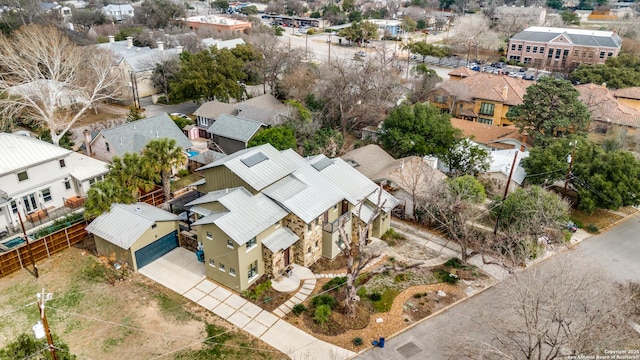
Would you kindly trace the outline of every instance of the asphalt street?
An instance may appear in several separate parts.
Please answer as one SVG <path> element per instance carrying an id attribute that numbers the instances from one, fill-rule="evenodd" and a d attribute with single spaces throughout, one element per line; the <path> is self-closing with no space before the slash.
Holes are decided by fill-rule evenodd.
<path id="1" fill-rule="evenodd" d="M 382 359 L 386 360 L 423 359 L 435 360 L 456 358 L 451 346 L 453 338 L 462 334 L 481 339 L 486 336 L 475 321 L 479 321 L 479 311 L 491 314 L 493 312 L 498 313 L 505 307 L 504 300 L 500 295 L 502 289 L 509 286 L 514 278 L 510 278 L 394 337 L 387 339 L 385 348 L 373 348 L 354 358 L 367 360 Z M 605 232 L 587 239 L 578 245 L 575 249 L 559 253 L 535 266 L 543 270 L 554 266 L 573 257 L 579 257 L 585 260 L 577 263 L 585 267 L 584 272 L 593 271 L 593 264 L 597 264 L 608 271 L 616 281 L 640 281 L 640 230 L 640 215 L 636 215 Z M 534 271 L 533 266 L 524 271 Z"/>

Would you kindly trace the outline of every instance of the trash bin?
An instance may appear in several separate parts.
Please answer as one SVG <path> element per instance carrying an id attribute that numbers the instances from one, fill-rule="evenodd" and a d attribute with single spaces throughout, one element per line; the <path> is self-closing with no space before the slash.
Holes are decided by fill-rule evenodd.
<path id="1" fill-rule="evenodd" d="M 196 250 L 196 255 L 199 262 L 204 262 L 204 251 L 202 250 L 198 250 L 197 252 Z"/>
<path id="2" fill-rule="evenodd" d="M 384 348 L 385 340 L 385 338 L 384 337 L 380 337 L 378 344 L 378 345 L 380 348 Z"/>
<path id="3" fill-rule="evenodd" d="M 372 343 L 372 345 L 377 347 L 378 345 L 378 341 L 376 340 L 372 340 L 371 345 Z"/>

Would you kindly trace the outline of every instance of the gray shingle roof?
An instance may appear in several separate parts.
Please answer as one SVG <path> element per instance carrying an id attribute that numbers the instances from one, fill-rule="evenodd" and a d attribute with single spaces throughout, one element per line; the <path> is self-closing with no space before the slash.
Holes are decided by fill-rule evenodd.
<path id="1" fill-rule="evenodd" d="M 238 116 L 257 121 L 270 125 L 278 125 L 284 121 L 284 116 L 288 115 L 288 108 L 278 100 L 271 94 L 267 94 L 249 99 L 241 103 L 236 104 L 237 116 Z"/>
<path id="2" fill-rule="evenodd" d="M 264 125 L 264 124 L 258 121 L 251 120 L 225 114 L 219 117 L 207 130 L 208 133 L 219 136 L 235 140 L 240 141 L 246 144 Z"/>
<path id="3" fill-rule="evenodd" d="M 110 211 L 99 216 L 86 227 L 86 231 L 102 238 L 124 249 L 129 249 L 140 237 L 140 236 L 156 222 L 177 221 L 180 219 L 178 216 L 145 203 L 127 204 L 113 204 Z"/>
<path id="4" fill-rule="evenodd" d="M 219 101 L 214 100 L 203 103 L 193 114 L 199 116 L 209 119 L 217 119 L 221 116 L 225 114 L 230 115 L 236 115 L 237 113 L 235 104 L 224 103 Z"/>
<path id="5" fill-rule="evenodd" d="M 530 27 L 514 35 L 511 40 L 519 40 L 539 42 L 548 42 L 561 35 L 566 36 L 574 45 L 595 46 L 617 48 L 621 46 L 622 40 L 618 35 L 611 31 L 600 31 L 579 29 L 567 28 L 535 27 Z"/>
<path id="6" fill-rule="evenodd" d="M 151 117 L 123 124 L 100 132 L 109 144 L 111 150 L 110 151 L 117 155 L 122 156 L 125 152 L 140 153 L 149 141 L 158 138 L 166 138 L 175 139 L 178 146 L 185 150 L 193 146 L 189 140 L 166 113 L 162 113 Z"/>

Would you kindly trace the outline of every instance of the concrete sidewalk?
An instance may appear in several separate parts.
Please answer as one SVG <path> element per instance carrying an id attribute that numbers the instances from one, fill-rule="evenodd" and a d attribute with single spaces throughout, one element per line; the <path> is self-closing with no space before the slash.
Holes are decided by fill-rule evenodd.
<path id="1" fill-rule="evenodd" d="M 320 340 L 288 323 L 275 315 L 246 300 L 234 292 L 207 279 L 204 274 L 204 265 L 198 262 L 194 253 L 182 248 L 177 248 L 155 261 L 140 269 L 139 273 L 180 294 L 248 333 L 260 339 L 293 359 L 313 359 L 322 360 L 345 359 L 354 355 L 355 353 Z"/>

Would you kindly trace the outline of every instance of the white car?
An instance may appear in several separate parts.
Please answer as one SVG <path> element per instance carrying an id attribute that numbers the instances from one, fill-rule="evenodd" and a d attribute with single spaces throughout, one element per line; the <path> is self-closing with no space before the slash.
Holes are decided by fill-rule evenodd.
<path id="1" fill-rule="evenodd" d="M 173 117 L 178 117 L 180 118 L 187 119 L 191 120 L 188 116 L 182 113 L 171 113 L 170 116 Z"/>

